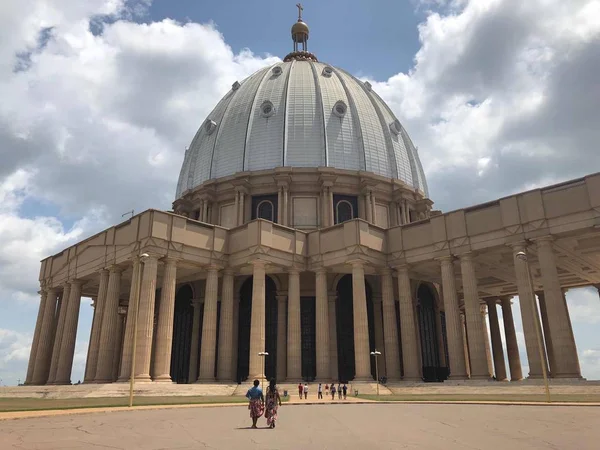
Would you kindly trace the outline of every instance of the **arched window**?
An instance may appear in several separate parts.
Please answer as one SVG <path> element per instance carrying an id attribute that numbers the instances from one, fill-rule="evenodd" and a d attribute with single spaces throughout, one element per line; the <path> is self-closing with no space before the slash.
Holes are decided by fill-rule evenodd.
<path id="1" fill-rule="evenodd" d="M 268 200 L 262 200 L 257 206 L 256 213 L 256 217 L 274 222 L 274 207 L 272 202 Z"/>
<path id="2" fill-rule="evenodd" d="M 339 200 L 336 205 L 336 223 L 341 223 L 353 219 L 354 217 L 352 204 L 346 200 Z"/>

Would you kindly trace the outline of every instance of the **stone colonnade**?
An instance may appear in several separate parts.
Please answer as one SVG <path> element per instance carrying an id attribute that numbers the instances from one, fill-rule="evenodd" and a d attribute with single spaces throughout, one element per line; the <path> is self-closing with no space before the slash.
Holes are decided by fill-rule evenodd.
<path id="1" fill-rule="evenodd" d="M 153 255 L 142 260 L 133 257 L 129 305 L 126 312 L 120 302 L 123 266 L 114 265 L 98 271 L 99 282 L 84 381 L 102 383 L 128 380 L 133 363 L 136 381 L 171 382 L 170 371 L 178 259 Z M 476 379 L 519 380 L 523 379 L 510 296 L 480 299 L 473 254 L 438 258 L 441 281 L 440 303 L 437 310 L 445 313 L 445 353 L 440 359 L 449 367 L 450 379 Z M 541 239 L 535 243 L 540 262 L 543 293 L 539 293 L 541 316 L 540 321 L 527 259 L 515 258 L 515 273 L 531 379 L 541 376 L 542 364 L 547 364 L 552 377 L 580 378 L 581 374 L 564 294 L 559 283 L 554 254 L 549 240 Z M 229 268 L 211 266 L 206 269 L 204 301 L 194 300 L 192 336 L 201 336 L 198 362 L 198 339 L 192 339 L 189 380 L 198 382 L 233 381 L 237 352 L 238 295 L 234 291 L 235 272 Z M 420 381 L 422 377 L 421 347 L 416 302 L 408 265 L 404 264 L 395 267 L 379 269 L 380 297 L 373 302 L 376 315 L 375 345 L 383 352 L 380 368 L 390 381 Z M 59 287 L 42 289 L 26 384 L 70 384 L 83 280 L 73 280 Z M 302 355 L 300 296 L 300 269 L 291 268 L 287 270 L 288 292 L 278 293 L 277 376 L 279 380 L 296 381 L 301 379 Z M 335 321 L 336 293 L 328 291 L 326 268 L 316 268 L 315 276 L 316 379 L 325 381 L 337 378 L 337 341 Z M 369 331 L 365 279 L 365 262 L 359 259 L 348 262 L 352 273 L 355 374 L 355 381 L 371 380 Z M 265 287 L 266 261 L 255 260 L 251 263 L 253 277 L 250 326 L 249 378 L 258 378 L 264 374 L 264 361 L 259 353 L 265 351 Z M 540 361 L 535 326 L 544 331 L 547 360 Z M 508 364 L 506 368 L 497 309 L 499 305 L 502 309 Z M 159 259 L 162 263 L 162 283 L 158 311 L 154 312 Z M 463 304 L 460 308 L 455 272 L 460 267 L 463 290 Z M 136 361 L 132 361 L 135 315 L 139 316 L 136 340 Z M 523 242 L 512 245 L 514 255 L 528 250 Z M 394 298 L 394 275 L 396 279 L 398 298 Z M 396 316 L 396 305 L 399 309 L 399 325 Z M 489 335 L 485 315 L 489 316 Z M 217 315 L 219 299 L 222 307 Z M 139 290 L 139 304 L 135 306 Z"/>

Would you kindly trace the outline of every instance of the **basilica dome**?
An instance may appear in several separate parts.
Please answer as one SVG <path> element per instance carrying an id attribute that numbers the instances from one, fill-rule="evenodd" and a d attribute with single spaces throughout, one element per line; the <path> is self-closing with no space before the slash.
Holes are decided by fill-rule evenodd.
<path id="1" fill-rule="evenodd" d="M 177 187 L 176 198 L 212 179 L 217 179 L 245 171 L 271 170 L 280 167 L 325 167 L 368 172 L 398 180 L 428 196 L 427 184 L 417 151 L 406 131 L 389 107 L 374 91 L 369 83 L 361 81 L 343 70 L 317 60 L 312 53 L 297 51 L 287 56 L 284 61 L 262 69 L 241 82 L 236 82 L 201 125 L 186 152 Z"/>

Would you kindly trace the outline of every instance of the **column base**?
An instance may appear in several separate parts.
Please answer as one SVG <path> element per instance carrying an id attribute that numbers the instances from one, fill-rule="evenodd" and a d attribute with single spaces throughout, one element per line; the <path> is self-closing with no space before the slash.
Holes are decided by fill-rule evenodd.
<path id="1" fill-rule="evenodd" d="M 130 377 L 126 377 L 128 378 L 121 378 L 117 379 L 116 383 L 127 383 L 125 382 L 129 383 L 130 381 Z"/>
<path id="2" fill-rule="evenodd" d="M 464 374 L 465 375 L 451 375 L 448 377 L 448 381 L 456 381 L 467 380 L 469 379 L 468 375 Z"/>
<path id="3" fill-rule="evenodd" d="M 152 380 L 155 382 L 164 383 L 173 383 L 172 379 L 171 379 L 170 375 L 161 375 L 156 377 Z"/>
<path id="4" fill-rule="evenodd" d="M 68 385 L 72 385 L 71 381 L 57 381 L 50 383 L 46 383 L 46 385 L 54 385 L 59 386 Z"/>
<path id="5" fill-rule="evenodd" d="M 352 380 L 351 381 L 352 383 L 359 382 L 371 382 L 375 383 L 377 381 L 373 379 L 373 378 L 369 376 L 370 377 L 356 377 Z"/>
<path id="6" fill-rule="evenodd" d="M 138 375 L 134 377 L 135 382 L 151 382 L 152 380 L 149 374 L 144 374 L 142 375 Z"/>

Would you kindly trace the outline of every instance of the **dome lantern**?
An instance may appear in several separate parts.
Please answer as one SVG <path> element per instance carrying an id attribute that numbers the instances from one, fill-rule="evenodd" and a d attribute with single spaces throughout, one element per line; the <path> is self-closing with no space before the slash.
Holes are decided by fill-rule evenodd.
<path id="1" fill-rule="evenodd" d="M 307 51 L 307 43 L 309 36 L 309 26 L 303 21 L 302 16 L 303 7 L 301 3 L 299 3 L 295 6 L 298 8 L 298 18 L 296 23 L 291 27 L 291 32 L 293 43 L 293 51 L 284 58 L 284 62 L 288 62 L 294 60 L 303 60 L 318 61 L 315 55 Z"/>

